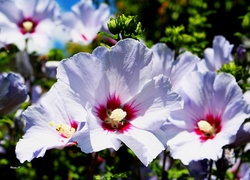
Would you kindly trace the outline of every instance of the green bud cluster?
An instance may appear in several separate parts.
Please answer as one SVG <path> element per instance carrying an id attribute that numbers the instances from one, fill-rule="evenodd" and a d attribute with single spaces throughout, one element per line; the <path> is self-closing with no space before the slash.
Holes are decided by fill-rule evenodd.
<path id="1" fill-rule="evenodd" d="M 164 42 L 170 47 L 173 49 L 176 49 L 176 56 L 178 56 L 179 50 L 182 48 L 186 48 L 186 46 L 195 42 L 195 38 L 192 36 L 186 33 L 185 32 L 185 27 L 182 25 L 178 26 L 168 27 L 165 29 L 165 32 L 166 36 L 160 39 L 162 40 L 159 41 Z"/>
<path id="2" fill-rule="evenodd" d="M 171 48 L 176 50 L 176 56 L 178 56 L 178 53 L 181 53 L 180 50 L 184 51 L 187 50 L 192 52 L 197 55 L 201 56 L 203 54 L 201 54 L 207 43 L 205 40 L 206 36 L 207 35 L 203 32 L 195 32 L 191 34 L 187 32 L 187 31 L 184 26 L 185 25 L 182 25 L 178 26 L 166 27 L 165 32 L 166 35 L 160 39 L 160 41 L 165 43 Z"/>
<path id="3" fill-rule="evenodd" d="M 218 69 L 218 73 L 221 72 L 223 72 L 231 74 L 236 78 L 236 80 L 244 92 L 250 89 L 248 80 L 250 76 L 249 73 L 248 67 L 242 67 L 241 65 L 237 65 L 234 60 L 230 62 L 226 64 L 223 64 L 223 65 L 219 71 Z"/>
<path id="4" fill-rule="evenodd" d="M 126 38 L 133 38 L 138 40 L 139 39 L 142 37 L 143 32 L 141 23 L 137 21 L 137 16 L 126 16 L 123 14 L 116 19 L 112 17 L 110 19 L 109 23 L 107 24 L 110 32 L 115 36 L 112 37 L 116 40 L 118 40 Z"/>

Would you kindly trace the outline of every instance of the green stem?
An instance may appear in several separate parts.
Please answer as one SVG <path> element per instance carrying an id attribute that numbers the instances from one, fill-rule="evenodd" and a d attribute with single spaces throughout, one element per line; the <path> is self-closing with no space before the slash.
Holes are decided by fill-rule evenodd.
<path id="1" fill-rule="evenodd" d="M 140 167 L 140 163 L 141 163 L 139 159 L 136 157 L 135 160 L 138 177 L 138 180 L 142 180 Z"/>
<path id="2" fill-rule="evenodd" d="M 96 167 L 97 159 L 99 154 L 100 153 L 97 152 L 93 153 L 94 155 L 93 159 L 92 157 L 91 165 L 90 169 L 89 180 L 93 180 L 95 169 L 95 165 Z"/>
<path id="3" fill-rule="evenodd" d="M 161 179 L 164 179 L 165 171 L 165 166 L 167 157 L 167 153 L 165 149 L 164 151 L 163 154 L 164 152 L 163 157 L 163 162 L 161 175 Z"/>
<path id="4" fill-rule="evenodd" d="M 212 172 L 213 164 L 213 160 L 210 160 L 210 164 L 209 171 L 208 180 L 211 180 Z"/>

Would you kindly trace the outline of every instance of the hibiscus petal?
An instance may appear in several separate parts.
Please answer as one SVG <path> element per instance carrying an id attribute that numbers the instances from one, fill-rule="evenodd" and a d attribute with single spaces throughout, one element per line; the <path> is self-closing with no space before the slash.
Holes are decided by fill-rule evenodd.
<path id="1" fill-rule="evenodd" d="M 220 36 L 215 36 L 215 37 L 213 41 L 213 45 L 214 53 L 213 62 L 212 62 L 217 70 L 224 64 L 228 63 L 228 62 L 232 61 L 231 52 L 233 48 L 234 45 L 232 45 L 224 38 L 226 37 Z M 212 59 L 210 59 L 208 60 L 212 61 Z"/>
<path id="2" fill-rule="evenodd" d="M 215 73 L 208 73 L 205 75 L 201 74 L 203 73 L 195 72 L 191 72 L 188 77 L 185 77 L 182 82 L 179 92 L 182 97 L 184 100 L 184 106 L 185 110 L 178 110 L 173 112 L 170 119 L 172 123 L 176 124 L 174 125 L 180 124 L 177 126 L 184 129 L 187 124 L 187 128 L 190 128 L 194 125 L 190 122 L 205 118 L 204 115 L 208 113 L 210 104 L 209 105 L 210 98 L 211 100 L 214 79 L 216 75 Z M 201 86 L 202 83 L 205 86 Z M 182 122 L 178 121 L 182 119 Z"/>
<path id="3" fill-rule="evenodd" d="M 83 105 L 80 98 L 78 94 L 71 89 L 66 85 L 62 83 L 58 82 L 52 86 L 52 87 L 49 92 L 45 95 L 45 97 L 41 99 L 41 106 L 44 107 L 51 118 L 50 121 L 54 120 L 58 120 L 58 119 L 65 123 L 69 122 L 69 119 L 72 120 L 80 122 L 86 122 L 87 111 L 83 108 Z M 54 115 L 55 116 L 51 117 L 53 113 Z"/>
<path id="4" fill-rule="evenodd" d="M 204 52 L 204 59 L 198 63 L 198 67 L 199 71 L 203 72 L 206 71 L 212 71 L 214 72 L 218 70 L 222 67 L 222 65 L 232 61 L 232 57 L 231 52 L 233 48 L 233 44 L 232 46 L 223 36 L 215 36 L 213 42 L 213 48 L 206 48 Z"/>
<path id="5" fill-rule="evenodd" d="M 68 85 L 83 98 L 80 98 L 85 102 L 86 100 L 90 102 L 91 104 L 95 104 L 95 97 L 99 95 L 100 97 L 100 94 L 94 94 L 100 92 L 97 92 L 99 85 L 103 85 L 104 82 L 102 81 L 103 75 L 101 64 L 99 60 L 94 56 L 86 53 L 79 53 L 68 59 L 62 61 L 57 70 L 57 75 L 58 81 L 64 82 Z M 105 86 L 102 87 L 103 94 L 107 95 L 109 93 L 105 93 Z"/>
<path id="6" fill-rule="evenodd" d="M 35 9 L 36 5 L 37 7 L 38 1 L 39 0 L 31 0 L 27 1 L 17 0 L 15 2 L 16 5 L 20 10 L 25 18 L 32 17 L 34 13 Z M 42 2 L 44 2 L 43 0 Z"/>
<path id="7" fill-rule="evenodd" d="M 170 75 L 171 82 L 173 86 L 173 87 L 177 92 L 177 90 L 181 84 L 181 79 L 182 81 L 183 77 L 188 76 L 186 75 L 195 69 L 197 63 L 199 62 L 199 58 L 191 53 L 189 52 L 185 52 L 179 56 L 178 57 L 173 63 L 171 70 L 171 77 Z"/>
<path id="8" fill-rule="evenodd" d="M 202 143 L 196 133 L 191 133 L 186 131 L 180 130 L 180 132 L 173 138 L 167 142 L 168 147 L 170 148 L 171 156 L 175 159 L 181 159 L 181 160 L 184 165 L 188 165 L 191 161 L 196 161 L 206 159 L 210 159 L 217 160 L 222 154 L 222 147 L 223 145 L 216 143 L 215 142 L 211 140 L 207 140 L 206 142 Z M 225 142 L 219 141 L 223 143 Z"/>
<path id="9" fill-rule="evenodd" d="M 239 99 L 242 99 L 243 94 L 241 89 L 238 85 L 235 78 L 231 75 L 226 73 L 220 73 L 215 79 L 213 87 L 214 89 L 214 95 L 212 101 L 211 99 L 211 104 L 216 104 L 216 106 L 210 105 L 211 109 L 213 109 L 214 112 L 219 111 L 215 109 L 218 109 L 223 112 L 226 107 L 235 101 Z"/>
<path id="10" fill-rule="evenodd" d="M 235 140 L 232 144 L 231 143 L 229 147 L 236 148 L 240 146 L 248 143 L 249 145 L 250 139 L 250 122 L 245 122 L 247 123 L 242 124 L 236 135 L 236 138 Z"/>
<path id="11" fill-rule="evenodd" d="M 75 139 L 79 138 L 78 143 L 82 150 L 82 151 L 87 153 L 100 151 L 109 148 L 114 148 L 112 149 L 117 150 L 119 149 L 121 145 L 121 141 L 115 137 L 118 135 L 114 132 L 108 131 L 109 130 L 104 130 L 101 125 L 101 120 L 98 120 L 93 113 L 89 109 L 88 114 L 88 122 L 87 126 L 89 133 L 83 130 L 81 135 L 81 131 L 73 138 Z"/>
<path id="12" fill-rule="evenodd" d="M 25 134 L 22 139 L 19 140 L 16 146 L 16 155 L 17 157 L 20 161 L 22 163 L 26 160 L 30 162 L 33 158 L 43 157 L 47 149 L 48 150 L 54 148 L 58 148 L 58 149 L 62 148 L 66 146 L 65 142 L 59 141 L 58 136 L 54 136 L 46 133 L 37 129 L 33 129 L 33 131 L 30 131 Z"/>
<path id="13" fill-rule="evenodd" d="M 148 166 L 157 155 L 165 149 L 164 145 L 160 142 L 158 138 L 152 133 L 148 131 L 138 129 L 134 128 L 130 128 L 130 130 L 122 134 L 117 134 L 117 138 L 118 138 L 130 148 L 145 166 Z"/>
<path id="14" fill-rule="evenodd" d="M 71 136 L 66 137 L 54 127 L 51 126 L 51 122 L 55 122 L 55 124 L 61 124 L 63 129 L 63 125 L 68 125 L 72 127 L 77 131 L 80 127 L 78 127 L 76 120 L 84 122 L 81 126 L 85 126 L 86 117 L 86 113 L 74 95 L 63 89 L 66 86 L 57 82 L 50 90 L 41 100 L 41 104 L 28 107 L 23 113 L 23 117 L 26 119 L 25 133 L 22 139 L 20 139 L 17 145 L 16 153 L 21 162 L 27 160 L 29 161 L 36 157 L 42 157 L 47 149 L 58 148 L 60 149 L 68 145 L 72 144 L 70 140 Z M 62 99 L 61 91 L 64 90 L 64 99 Z M 74 136 L 74 132 L 72 135 Z"/>
<path id="15" fill-rule="evenodd" d="M 152 77 L 154 77 L 156 75 L 163 74 L 167 76 L 169 76 L 171 72 L 172 63 L 174 62 L 174 54 L 175 54 L 166 44 L 162 43 L 158 43 L 154 45 L 150 48 L 154 51 L 155 57 L 153 60 L 153 68 Z"/>
<path id="16" fill-rule="evenodd" d="M 0 13 L 4 14 L 9 20 L 11 22 L 19 22 L 20 19 L 22 19 L 23 15 L 21 11 L 17 8 L 15 3 L 12 2 L 14 1 L 1 1 L 0 4 Z"/>
<path id="17" fill-rule="evenodd" d="M 2 25 L 1 26 L 1 35 L 0 37 L 1 41 L 5 42 L 6 44 L 13 43 L 22 51 L 25 47 L 25 40 L 23 36 L 18 29 L 11 27 L 7 26 L 4 24 Z"/>
<path id="18" fill-rule="evenodd" d="M 169 115 L 172 110 L 176 110 L 182 108 L 182 104 L 183 102 L 181 98 L 178 94 L 171 91 L 171 85 L 168 78 L 164 76 L 160 75 L 151 81 L 147 83 L 140 93 L 137 94 L 131 101 L 135 107 L 137 111 L 138 117 L 130 123 L 137 127 L 142 129 L 146 129 L 150 130 L 159 129 L 161 125 L 165 122 Z"/>
<path id="19" fill-rule="evenodd" d="M 120 41 L 110 50 L 104 47 L 100 47 L 94 50 L 93 54 L 101 60 L 103 64 L 103 68 L 106 73 L 110 83 L 110 92 L 112 93 L 116 92 L 117 94 L 121 94 L 121 100 L 126 102 L 131 96 L 138 92 L 149 79 L 152 68 L 151 59 L 152 61 L 153 52 L 149 49 L 143 44 L 133 39 L 126 39 Z"/>
<path id="20" fill-rule="evenodd" d="M 222 121 L 222 125 L 224 133 L 228 136 L 234 136 L 235 134 L 235 132 L 237 132 L 241 125 L 244 121 L 246 119 L 250 116 L 250 108 L 248 104 L 240 99 L 240 100 L 234 102 L 234 103 L 227 106 L 224 113 L 223 112 Z M 232 139 L 229 141 L 232 142 Z"/>
<path id="21" fill-rule="evenodd" d="M 72 8 L 72 12 L 63 14 L 63 23 L 69 30 L 73 41 L 85 44 L 88 44 L 92 42 L 95 37 L 96 37 L 98 32 L 106 21 L 107 21 L 110 15 L 110 11 L 108 5 L 104 3 L 103 3 L 96 9 L 93 5 L 91 1 L 81 1 L 73 6 Z"/>
<path id="22" fill-rule="evenodd" d="M 184 109 L 182 110 L 173 111 L 169 119 L 172 123 L 180 128 L 179 130 L 175 128 L 171 131 L 170 132 L 170 139 L 167 143 L 170 149 L 172 156 L 177 159 L 181 159 L 184 164 L 188 164 L 192 160 L 196 161 L 198 160 L 207 159 L 218 160 L 222 154 L 222 147 L 234 141 L 236 132 L 247 117 L 249 117 L 250 113 L 249 105 L 243 100 L 241 89 L 236 82 L 235 78 L 231 75 L 224 73 L 217 74 L 213 72 L 200 73 L 198 72 L 193 72 L 189 74 L 188 81 L 183 82 L 180 93 L 184 99 Z M 197 125 L 197 121 L 205 119 L 209 120 L 210 116 L 215 118 L 218 124 L 217 131 L 212 138 L 202 139 L 200 134 L 196 133 Z M 168 128 L 164 124 L 163 129 L 168 134 Z M 174 135 L 173 130 L 176 130 L 175 135 Z"/>
<path id="23" fill-rule="evenodd" d="M 250 90 L 247 90 L 243 95 L 244 100 L 249 104 L 250 104 Z"/>

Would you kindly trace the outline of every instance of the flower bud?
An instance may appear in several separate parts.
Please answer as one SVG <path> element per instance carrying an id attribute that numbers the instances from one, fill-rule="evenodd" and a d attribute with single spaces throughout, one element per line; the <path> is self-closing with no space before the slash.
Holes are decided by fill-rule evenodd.
<path id="1" fill-rule="evenodd" d="M 9 114 L 13 112 L 18 109 L 21 104 L 26 100 L 28 96 L 26 86 L 25 86 L 23 78 L 19 75 L 14 73 L 2 73 L 4 74 L 0 74 L 0 115 L 4 115 Z"/>
<path id="2" fill-rule="evenodd" d="M 115 18 L 111 17 L 109 23 L 107 24 L 109 31 L 113 34 L 119 34 L 120 32 L 120 30 L 117 24 L 117 22 Z"/>
<path id="3" fill-rule="evenodd" d="M 131 16 L 128 16 L 125 21 L 125 28 L 127 33 L 134 33 L 137 27 L 137 23 L 135 17 Z"/>

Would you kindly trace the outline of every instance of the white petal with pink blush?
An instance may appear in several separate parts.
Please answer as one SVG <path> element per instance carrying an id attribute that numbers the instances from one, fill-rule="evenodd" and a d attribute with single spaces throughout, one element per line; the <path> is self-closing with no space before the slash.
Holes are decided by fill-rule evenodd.
<path id="1" fill-rule="evenodd" d="M 82 150 L 87 153 L 99 151 L 108 148 L 119 149 L 122 143 L 125 143 L 146 166 L 163 150 L 166 142 L 164 133 L 159 133 L 161 125 L 165 122 L 171 111 L 182 108 L 183 102 L 180 96 L 171 90 L 172 87 L 168 78 L 162 75 L 151 78 L 153 52 L 142 43 L 132 39 L 126 39 L 120 41 L 114 46 L 109 49 L 105 47 L 99 47 L 94 50 L 93 54 L 81 53 L 63 61 L 58 67 L 58 81 L 67 85 L 69 89 L 76 92 L 79 96 L 83 108 L 88 107 L 87 123 L 89 134 L 85 140 L 80 139 L 80 132 L 75 139 L 79 138 L 78 143 Z M 153 144 L 154 148 L 150 145 L 150 139 Z"/>
<path id="2" fill-rule="evenodd" d="M 30 161 L 34 158 L 40 157 L 44 156 L 46 151 L 54 148 L 61 149 L 66 146 L 70 146 L 78 143 L 71 138 L 84 126 L 86 119 L 86 111 L 81 110 L 81 106 L 78 102 L 77 95 L 68 91 L 68 93 L 63 96 L 67 96 L 66 101 L 62 99 L 61 91 L 63 90 L 64 84 L 56 83 L 45 96 L 41 98 L 39 105 L 33 105 L 29 107 L 24 111 L 22 115 L 26 123 L 23 137 L 17 142 L 16 149 L 16 155 L 20 162 Z"/>
<path id="3" fill-rule="evenodd" d="M 233 142 L 237 132 L 244 120 L 250 116 L 250 109 L 248 104 L 244 101 L 242 92 L 235 79 L 232 75 L 224 73 L 217 74 L 212 72 L 202 73 L 194 72 L 189 75 L 188 79 L 182 85 L 180 93 L 184 99 L 184 109 L 173 111 L 169 119 L 176 127 L 175 129 L 170 131 L 167 127 L 163 128 L 167 136 L 169 131 L 170 133 L 170 139 L 167 143 L 173 158 L 181 160 L 186 165 L 193 160 L 195 161 L 205 159 L 218 160 L 222 154 L 222 147 Z"/>

